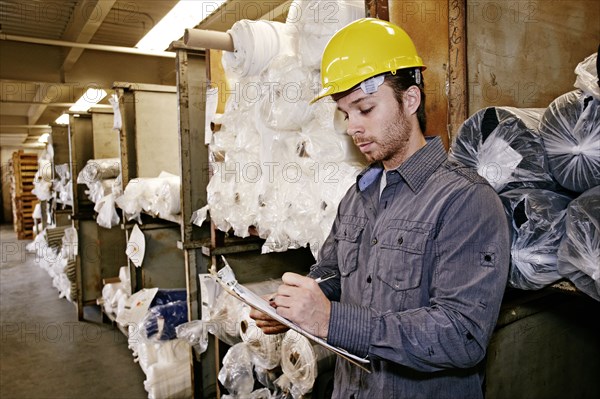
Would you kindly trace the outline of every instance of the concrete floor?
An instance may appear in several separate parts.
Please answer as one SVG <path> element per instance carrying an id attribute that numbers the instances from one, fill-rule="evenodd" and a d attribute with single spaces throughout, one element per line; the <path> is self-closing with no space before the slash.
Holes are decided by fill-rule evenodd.
<path id="1" fill-rule="evenodd" d="M 120 399 L 148 398 L 143 386 L 145 375 L 133 358 L 125 336 L 111 325 L 101 324 L 101 316 L 97 307 L 85 307 L 85 322 L 78 322 L 75 306 L 59 296 L 47 272 L 39 267 L 34 254 L 26 252 L 25 247 L 29 241 L 17 240 L 11 225 L 1 225 L 0 230 L 0 250 L 1 254 L 0 277 L 0 399 L 101 398 Z"/>

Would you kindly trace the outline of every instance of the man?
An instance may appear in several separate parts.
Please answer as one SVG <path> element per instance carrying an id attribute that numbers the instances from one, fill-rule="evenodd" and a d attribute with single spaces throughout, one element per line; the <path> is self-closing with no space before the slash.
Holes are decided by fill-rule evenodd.
<path id="1" fill-rule="evenodd" d="M 494 190 L 475 171 L 448 161 L 440 138 L 425 138 L 424 92 L 421 71 L 425 68 L 410 38 L 401 28 L 387 22 L 374 19 L 361 19 L 350 24 L 336 33 L 324 50 L 322 68 L 323 90 L 316 99 L 331 95 L 347 120 L 347 132 L 371 164 L 358 177 L 341 202 L 330 234 L 320 252 L 318 263 L 313 266 L 308 277 L 286 272 L 273 302 L 278 313 L 332 344 L 359 356 L 369 356 L 372 373 L 368 373 L 341 358 L 336 359 L 334 398 L 481 398 L 485 352 L 497 318 L 508 272 L 510 242 L 507 223 L 501 203 Z M 253 310 L 252 315 L 266 333 L 282 332 L 282 326 Z M 334 271 L 337 278 L 318 284 L 313 279 Z"/>

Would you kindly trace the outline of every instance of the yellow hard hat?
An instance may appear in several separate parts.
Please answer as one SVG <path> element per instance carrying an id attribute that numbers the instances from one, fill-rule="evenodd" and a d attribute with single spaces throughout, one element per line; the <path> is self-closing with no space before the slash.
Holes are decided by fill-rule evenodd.
<path id="1" fill-rule="evenodd" d="M 411 39 L 403 29 L 389 22 L 373 18 L 362 18 L 347 25 L 334 34 L 324 49 L 321 66 L 322 89 L 311 103 L 327 96 L 346 91 L 373 76 L 388 72 L 395 73 L 396 69 L 413 68 L 425 69 L 422 59 L 417 55 L 416 49 Z"/>

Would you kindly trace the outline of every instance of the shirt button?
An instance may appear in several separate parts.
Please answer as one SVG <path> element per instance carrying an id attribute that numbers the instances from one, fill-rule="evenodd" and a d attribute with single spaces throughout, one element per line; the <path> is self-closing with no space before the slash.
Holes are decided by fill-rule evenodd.
<path id="1" fill-rule="evenodd" d="M 367 279 L 367 283 L 371 283 L 372 281 L 372 279 L 370 275 L 369 275 Z"/>
<path id="2" fill-rule="evenodd" d="M 377 238 L 374 238 L 372 241 L 372 245 L 376 245 L 378 241 Z"/>
<path id="3" fill-rule="evenodd" d="M 397 242 L 398 242 L 398 245 L 402 245 L 403 241 L 403 237 L 400 237 Z"/>

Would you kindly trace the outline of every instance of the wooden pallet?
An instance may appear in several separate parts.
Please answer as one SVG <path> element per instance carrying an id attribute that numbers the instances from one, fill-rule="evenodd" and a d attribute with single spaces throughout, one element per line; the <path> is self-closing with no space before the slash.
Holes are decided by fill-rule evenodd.
<path id="1" fill-rule="evenodd" d="M 32 215 L 38 200 L 36 196 L 31 193 L 34 187 L 34 181 L 35 175 L 38 169 L 38 163 L 37 154 L 25 153 L 21 150 L 13 153 L 11 161 L 11 194 L 12 198 L 14 226 L 18 239 L 33 239 L 33 233 L 34 221 Z"/>

